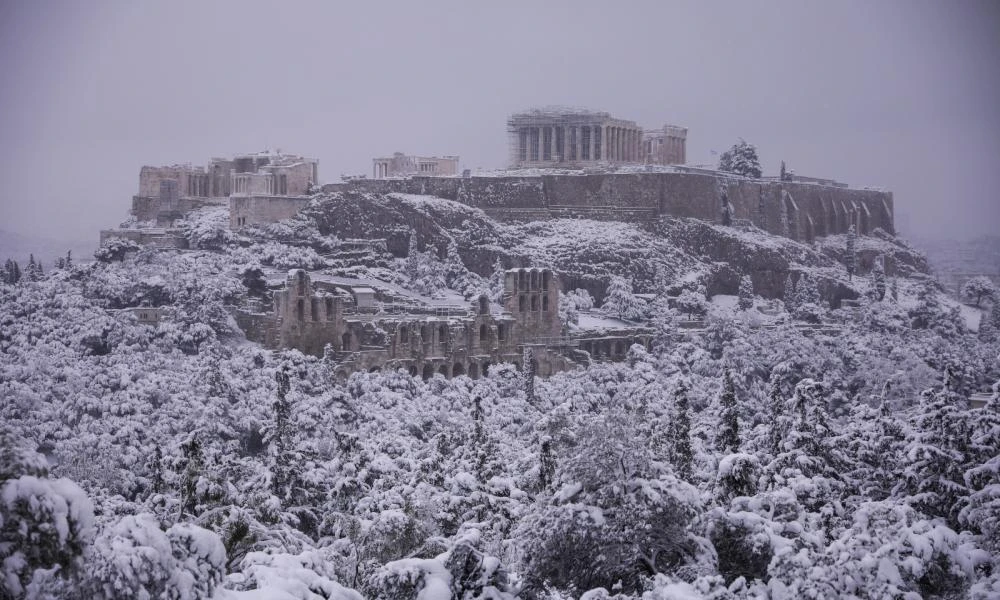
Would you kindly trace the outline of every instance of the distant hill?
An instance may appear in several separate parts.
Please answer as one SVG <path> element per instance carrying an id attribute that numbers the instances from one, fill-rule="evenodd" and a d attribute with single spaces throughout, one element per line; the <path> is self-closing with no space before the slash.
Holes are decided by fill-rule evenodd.
<path id="1" fill-rule="evenodd" d="M 961 241 L 924 238 L 913 238 L 913 245 L 925 252 L 935 274 L 944 279 L 961 274 L 1000 274 L 1000 236 L 990 235 Z"/>
<path id="2" fill-rule="evenodd" d="M 50 267 L 57 258 L 65 256 L 67 251 L 71 251 L 74 259 L 80 261 L 88 261 L 93 260 L 93 254 L 97 247 L 96 234 L 94 240 L 89 241 L 77 240 L 60 240 L 36 236 L 31 236 L 4 230 L 0 230 L 0 263 L 10 257 L 22 264 L 28 261 L 30 255 L 41 261 L 44 269 Z"/>

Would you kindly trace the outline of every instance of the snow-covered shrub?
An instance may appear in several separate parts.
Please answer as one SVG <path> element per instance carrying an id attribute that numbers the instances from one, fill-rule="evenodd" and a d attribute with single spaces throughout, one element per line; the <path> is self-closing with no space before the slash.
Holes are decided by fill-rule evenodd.
<path id="1" fill-rule="evenodd" d="M 230 217 L 228 207 L 211 207 L 188 213 L 177 225 L 181 230 L 190 247 L 196 249 L 219 250 L 234 241 L 235 237 L 230 227 Z"/>
<path id="2" fill-rule="evenodd" d="M 181 599 L 210 597 L 222 581 L 226 560 L 225 550 L 219 537 L 214 533 L 190 524 L 176 524 L 164 532 L 153 515 L 141 514 L 126 517 L 104 529 L 95 541 L 89 563 L 88 589 L 92 598 L 112 600 L 127 598 L 177 598 Z"/>
<path id="3" fill-rule="evenodd" d="M 127 239 L 114 237 L 105 241 L 98 250 L 94 254 L 96 260 L 105 263 L 117 261 L 123 261 L 126 256 L 129 252 L 137 252 L 140 248 L 139 244 Z"/>
<path id="4" fill-rule="evenodd" d="M 23 598 L 26 592 L 26 586 L 42 571 L 39 575 L 61 577 L 74 576 L 82 561 L 82 557 L 94 535 L 94 506 L 84 491 L 72 481 L 64 478 L 54 479 L 48 477 L 48 468 L 43 457 L 25 448 L 7 432 L 0 432 L 0 576 L 0 597 Z"/>

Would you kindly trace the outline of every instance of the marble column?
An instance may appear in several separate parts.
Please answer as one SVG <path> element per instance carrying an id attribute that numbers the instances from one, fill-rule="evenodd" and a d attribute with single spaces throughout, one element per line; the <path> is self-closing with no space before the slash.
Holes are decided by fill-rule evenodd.
<path id="1" fill-rule="evenodd" d="M 596 134 L 597 128 L 593 126 L 588 126 L 589 135 L 588 138 L 589 146 L 588 150 L 589 154 L 589 160 L 593 161 L 595 160 L 596 142 Z"/>

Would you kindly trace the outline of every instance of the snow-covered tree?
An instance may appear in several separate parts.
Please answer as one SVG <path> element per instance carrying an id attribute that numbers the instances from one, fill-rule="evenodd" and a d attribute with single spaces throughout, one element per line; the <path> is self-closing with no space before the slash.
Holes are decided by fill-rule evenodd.
<path id="1" fill-rule="evenodd" d="M 884 265 L 884 257 L 880 255 L 875 260 L 872 270 L 872 295 L 876 301 L 881 301 L 885 298 L 886 292 L 886 277 Z"/>
<path id="2" fill-rule="evenodd" d="M 525 346 L 522 359 L 523 363 L 524 381 L 524 388 L 525 396 L 530 404 L 537 401 L 535 393 L 536 362 L 533 350 L 531 346 Z"/>
<path id="3" fill-rule="evenodd" d="M 793 313 L 796 307 L 796 298 L 797 300 L 795 285 L 790 272 L 786 277 L 783 292 L 783 301 L 786 312 Z"/>
<path id="4" fill-rule="evenodd" d="M 417 234 L 415 230 L 411 229 L 409 233 L 407 256 L 404 263 L 405 267 L 405 274 L 411 278 L 415 278 L 419 265 L 420 252 L 418 246 Z"/>
<path id="5" fill-rule="evenodd" d="M 753 307 L 754 297 L 754 290 L 752 281 L 749 275 L 743 275 L 741 278 L 738 293 L 738 306 L 739 310 L 748 310 Z"/>
<path id="6" fill-rule="evenodd" d="M 702 316 L 707 313 L 708 308 L 704 293 L 690 289 L 686 289 L 681 292 L 676 301 L 678 309 L 690 318 L 694 316 Z"/>
<path id="7" fill-rule="evenodd" d="M 690 384 L 681 379 L 677 384 L 673 394 L 673 416 L 671 422 L 671 439 L 672 445 L 671 454 L 672 462 L 679 477 L 684 480 L 691 480 L 693 465 L 693 454 L 691 446 L 690 432 L 691 426 L 690 419 L 688 394 L 690 390 Z"/>
<path id="8" fill-rule="evenodd" d="M 488 287 L 491 301 L 495 303 L 502 303 L 505 283 L 505 270 L 499 254 L 494 261 L 492 273 L 488 281 Z"/>
<path id="9" fill-rule="evenodd" d="M 647 307 L 645 302 L 633 294 L 631 282 L 623 277 L 612 275 L 607 293 L 601 308 L 602 312 L 610 316 L 628 320 L 635 320 L 641 318 L 645 313 Z"/>
<path id="10" fill-rule="evenodd" d="M 108 263 L 118 261 L 123 261 L 126 255 L 130 252 L 137 252 L 141 247 L 133 241 L 121 238 L 114 237 L 106 240 L 94 254 L 95 258 L 100 262 Z"/>
<path id="11" fill-rule="evenodd" d="M 716 436 L 716 448 L 725 455 L 740 451 L 740 439 L 738 411 L 735 389 L 731 374 L 728 368 L 723 371 L 723 391 L 719 401 L 720 408 L 718 432 Z"/>
<path id="12" fill-rule="evenodd" d="M 22 276 L 22 272 L 17 262 L 9 258 L 5 262 L 3 276 L 3 282 L 12 285 L 13 285 L 19 282 Z"/>
<path id="13" fill-rule="evenodd" d="M 756 147 L 741 139 L 720 156 L 719 170 L 738 174 L 747 177 L 758 179 L 761 177 L 761 169 Z"/>
<path id="14" fill-rule="evenodd" d="M 95 533 L 93 504 L 82 489 L 70 479 L 49 477 L 47 461 L 42 456 L 29 449 L 8 431 L 0 430 L 0 576 L 0 597 L 17 599 L 25 597 L 29 585 L 38 575 L 63 579 L 76 577 L 83 562 L 83 556 Z"/>
<path id="15" fill-rule="evenodd" d="M 991 280 L 985 276 L 977 276 L 971 278 L 962 285 L 961 292 L 961 296 L 973 302 L 976 307 L 981 306 L 981 301 L 985 298 L 992 300 L 995 304 L 997 301 L 998 290 Z"/>

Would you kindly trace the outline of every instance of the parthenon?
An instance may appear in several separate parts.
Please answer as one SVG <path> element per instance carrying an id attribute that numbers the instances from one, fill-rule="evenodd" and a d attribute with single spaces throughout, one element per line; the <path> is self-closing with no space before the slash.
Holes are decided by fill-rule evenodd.
<path id="1" fill-rule="evenodd" d="M 508 132 L 510 136 L 510 165 L 515 168 L 534 167 L 569 166 L 590 163 L 642 163 L 642 130 L 635 122 L 612 117 L 609 113 L 567 108 L 547 109 L 536 109 L 512 115 L 508 121 Z"/>

